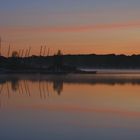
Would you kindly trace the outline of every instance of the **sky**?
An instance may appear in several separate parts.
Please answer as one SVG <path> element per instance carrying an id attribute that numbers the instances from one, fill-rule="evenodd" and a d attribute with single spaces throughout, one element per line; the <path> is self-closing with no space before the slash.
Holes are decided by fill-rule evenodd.
<path id="1" fill-rule="evenodd" d="M 82 54 L 80 53 L 88 54 L 92 53 L 101 54 L 106 54 L 110 53 L 119 54 L 125 54 L 129 55 L 134 54 L 140 54 L 140 1 L 138 0 L 72 0 L 1 0 L 0 9 L 0 35 L 2 39 L 2 48 L 1 50 L 3 55 L 7 55 L 9 43 L 11 47 L 11 51 L 17 51 L 31 47 L 31 54 L 39 54 L 40 48 L 41 46 L 45 46 L 50 49 L 51 54 L 55 53 L 60 48 L 64 54 Z"/>

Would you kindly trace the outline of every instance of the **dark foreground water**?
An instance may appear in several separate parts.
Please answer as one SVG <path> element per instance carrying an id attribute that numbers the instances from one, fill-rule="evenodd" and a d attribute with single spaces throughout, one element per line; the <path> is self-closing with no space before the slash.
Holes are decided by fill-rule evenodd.
<path id="1" fill-rule="evenodd" d="M 139 140 L 140 138 L 140 74 L 100 74 L 98 75 L 79 75 L 57 76 L 33 75 L 1 75 L 0 78 L 0 140 L 79 140 Z"/>

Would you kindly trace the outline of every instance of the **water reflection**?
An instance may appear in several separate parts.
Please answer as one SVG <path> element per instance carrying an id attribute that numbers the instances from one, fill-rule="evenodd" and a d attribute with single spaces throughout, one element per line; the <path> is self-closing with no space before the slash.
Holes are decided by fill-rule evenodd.
<path id="1" fill-rule="evenodd" d="M 30 83 L 28 82 L 38 83 L 38 90 L 40 94 L 40 98 L 46 98 L 46 94 L 47 96 L 51 96 L 50 95 L 49 87 L 51 82 L 53 86 L 52 87 L 55 93 L 56 91 L 59 96 L 63 91 L 63 85 L 64 83 L 69 84 L 86 84 L 95 85 L 99 84 L 114 85 L 122 85 L 129 84 L 136 85 L 140 85 L 140 75 L 130 74 L 130 75 L 125 74 L 121 75 L 96 75 L 98 76 L 92 75 L 88 76 L 78 75 L 67 75 L 69 76 L 64 75 L 59 76 L 55 76 L 33 75 L 7 75 L 1 76 L 0 81 L 0 93 L 1 95 L 5 87 L 9 95 L 10 94 L 9 83 L 11 86 L 12 91 L 17 92 L 18 90 L 19 94 L 26 94 L 29 96 L 31 95 L 30 90 Z"/>
<path id="2" fill-rule="evenodd" d="M 59 76 L 43 75 L 5 75 L 1 76 L 0 81 L 0 97 L 3 96 L 7 96 L 9 99 L 11 96 L 20 95 L 18 96 L 34 97 L 35 95 L 42 100 L 46 100 L 53 95 L 57 95 L 60 96 L 63 92 L 64 85 L 80 85 L 76 87 L 81 87 L 81 85 L 89 85 L 93 86 L 100 85 L 106 85 L 110 86 L 121 85 L 121 86 L 126 85 L 140 85 L 140 75 L 130 74 L 131 75 L 124 74 L 122 75 L 76 75 L 63 75 Z M 92 90 L 94 90 L 93 87 Z M 81 92 L 83 91 L 78 91 Z"/>
<path id="3" fill-rule="evenodd" d="M 39 82 L 37 81 L 43 82 L 41 81 L 51 82 L 63 83 L 63 82 L 68 83 L 76 83 L 83 84 L 81 83 L 88 84 L 108 84 L 112 85 L 119 84 L 140 84 L 140 74 L 114 74 L 116 75 L 110 74 L 99 74 L 95 75 L 63 75 L 59 76 L 49 75 L 1 75 L 0 78 L 0 84 L 2 84 L 9 81 L 13 83 L 13 87 L 15 82 L 15 85 L 17 81 L 26 80 L 34 82 Z M 15 86 L 14 88 L 16 88 Z"/>
<path id="4" fill-rule="evenodd" d="M 90 75 L 86 76 L 80 75 L 63 75 L 59 76 L 35 75 L 5 75 L 1 76 L 0 81 L 0 95 L 4 92 L 8 91 L 7 92 L 8 98 L 13 94 L 10 92 L 16 92 L 20 94 L 18 95 L 22 95 L 25 94 L 30 97 L 32 93 L 32 88 L 34 88 L 34 86 L 31 86 L 31 83 L 35 83 L 36 90 L 39 94 L 40 99 L 45 99 L 50 96 L 51 96 L 52 92 L 56 92 L 58 94 L 56 95 L 61 95 L 63 91 L 64 84 L 80 84 L 86 85 L 84 84 L 93 85 L 99 85 L 97 84 L 104 85 L 111 85 L 109 86 L 122 85 L 128 84 L 135 85 L 140 85 L 140 75 L 137 74 L 137 75 L 132 74 L 128 75 L 126 74 L 122 74 L 124 75 Z M 50 89 L 53 89 L 53 91 L 50 91 Z"/>
<path id="5" fill-rule="evenodd" d="M 140 100 L 140 75 L 66 75 L 58 76 L 36 75 L 2 75 L 0 78 L 0 117 L 1 115 L 0 124 L 1 124 L 0 129 L 3 135 L 3 139 L 21 139 L 21 137 L 25 139 L 34 139 L 39 137 L 41 139 L 48 139 L 52 140 L 56 139 L 92 139 L 96 136 L 96 140 L 107 139 L 112 140 L 114 136 L 120 139 L 133 139 L 134 134 L 135 135 L 139 136 L 140 124 Z M 26 135 L 22 134 L 26 131 Z M 5 137 L 9 136 L 11 137 L 5 138 Z"/>
<path id="6" fill-rule="evenodd" d="M 11 82 L 9 83 L 11 83 L 11 87 L 13 91 L 17 91 L 19 88 L 19 84 L 18 80 L 13 78 L 12 80 L 11 78 Z"/>
<path id="7" fill-rule="evenodd" d="M 54 92 L 55 90 L 58 94 L 59 96 L 63 90 L 63 81 L 61 80 L 53 80 L 53 86 Z"/>
<path id="8" fill-rule="evenodd" d="M 51 93 L 49 89 L 52 88 L 53 88 L 53 91 L 57 93 L 59 95 L 61 95 L 61 93 L 63 90 L 63 81 L 62 79 L 58 80 L 60 79 L 45 80 L 41 79 L 41 78 L 37 80 L 31 79 L 22 79 L 22 77 L 18 77 L 14 76 L 16 77 L 14 77 L 9 78 L 8 76 L 8 79 L 2 79 L 1 83 L 0 84 L 0 95 L 2 95 L 4 91 L 5 92 L 6 92 L 8 96 L 8 99 L 11 95 L 12 97 L 12 92 L 15 92 L 19 94 L 20 95 L 24 95 L 24 94 L 30 97 L 31 96 L 32 88 L 33 88 L 35 87 L 31 87 L 31 83 L 35 83 L 36 88 L 36 92 L 39 93 L 40 97 L 40 99 L 46 99 L 46 96 L 51 96 Z"/>

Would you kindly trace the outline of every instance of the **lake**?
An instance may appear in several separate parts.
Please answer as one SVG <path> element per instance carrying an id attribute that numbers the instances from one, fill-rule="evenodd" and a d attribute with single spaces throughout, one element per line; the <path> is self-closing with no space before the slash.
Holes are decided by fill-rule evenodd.
<path id="1" fill-rule="evenodd" d="M 32 75 L 1 75 L 0 78 L 0 139 L 3 140 L 79 140 L 132 140 L 136 140 L 140 139 L 140 74 L 129 73 L 123 74 L 117 73 L 119 74 L 108 74 L 86 75 L 63 75 L 59 76 L 55 75 L 38 75 L 40 74 Z"/>

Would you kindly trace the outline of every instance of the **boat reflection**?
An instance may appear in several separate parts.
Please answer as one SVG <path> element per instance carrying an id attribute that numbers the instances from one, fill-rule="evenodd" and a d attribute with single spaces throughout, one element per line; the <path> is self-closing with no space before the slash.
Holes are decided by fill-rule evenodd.
<path id="1" fill-rule="evenodd" d="M 37 84 L 36 89 L 38 90 L 35 92 L 39 93 L 40 97 L 40 99 L 46 99 L 46 96 L 51 96 L 51 91 L 48 90 L 51 88 L 52 88 L 54 92 L 55 92 L 59 95 L 61 95 L 61 93 L 63 90 L 63 80 L 55 79 L 54 79 L 51 81 L 39 79 L 37 80 L 23 79 L 20 77 L 12 77 L 8 79 L 2 79 L 0 83 L 0 95 L 4 94 L 2 93 L 7 93 L 9 99 L 11 95 L 12 97 L 13 92 L 19 93 L 19 95 L 24 95 L 24 94 L 30 97 L 32 95 L 31 91 L 32 93 L 32 88 L 30 83 L 32 82 Z"/>

